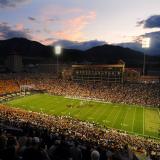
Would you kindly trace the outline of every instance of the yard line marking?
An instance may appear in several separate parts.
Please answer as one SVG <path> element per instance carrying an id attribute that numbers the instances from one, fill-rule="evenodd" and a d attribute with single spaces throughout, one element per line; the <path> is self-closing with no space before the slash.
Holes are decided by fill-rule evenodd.
<path id="1" fill-rule="evenodd" d="M 121 123 L 121 126 L 129 126 L 127 124 L 123 123 Z"/>
<path id="2" fill-rule="evenodd" d="M 121 128 L 122 130 L 123 124 L 125 124 L 124 126 L 129 126 L 126 124 L 124 123 L 125 121 L 127 113 L 128 113 L 129 107 L 127 107 L 127 110 L 124 118 L 123 121 L 122 126 L 121 124 Z"/>
<path id="3" fill-rule="evenodd" d="M 144 125 L 145 121 L 144 112 L 144 106 L 143 109 L 143 134 L 144 136 L 144 131 L 145 123 Z"/>
<path id="4" fill-rule="evenodd" d="M 103 120 L 104 123 L 109 123 L 111 122 L 107 120 Z"/>
<path id="5" fill-rule="evenodd" d="M 108 119 L 108 117 L 111 113 L 113 111 L 113 107 L 107 106 L 108 107 L 106 111 L 104 113 L 103 111 L 101 115 L 100 113 L 99 117 L 98 115 L 96 119 L 98 121 L 101 119 L 101 122 L 106 123 L 103 121 L 106 121 L 110 122 Z M 102 121 L 101 117 L 103 117 L 103 119 Z"/>
<path id="6" fill-rule="evenodd" d="M 88 119 L 95 119 L 92 117 L 88 117 Z"/>
<path id="7" fill-rule="evenodd" d="M 113 124 L 112 126 L 113 128 L 116 123 L 117 118 L 120 116 L 122 108 L 123 109 L 125 108 L 121 107 L 120 110 L 118 110 L 115 117 L 117 117 L 113 120 Z"/>
<path id="8" fill-rule="evenodd" d="M 93 111 L 96 109 L 93 107 L 89 109 L 87 110 L 89 111 L 85 111 L 85 114 L 83 112 L 83 116 L 81 117 L 86 118 L 89 119 L 86 117 L 91 116 L 95 113 Z M 84 112 L 83 110 L 82 111 Z"/>
<path id="9" fill-rule="evenodd" d="M 159 117 L 160 120 L 160 109 L 158 107 L 158 111 L 157 109 Z"/>
<path id="10" fill-rule="evenodd" d="M 135 119 L 136 107 L 135 108 L 133 118 L 132 127 L 132 131 L 133 133 L 134 122 L 135 124 Z"/>
<path id="11" fill-rule="evenodd" d="M 109 120 L 109 118 L 112 113 L 114 109 L 112 106 L 109 110 L 109 114 L 107 116 L 106 120 Z"/>
<path id="12" fill-rule="evenodd" d="M 118 108 L 121 106 L 114 105 L 113 107 Z"/>

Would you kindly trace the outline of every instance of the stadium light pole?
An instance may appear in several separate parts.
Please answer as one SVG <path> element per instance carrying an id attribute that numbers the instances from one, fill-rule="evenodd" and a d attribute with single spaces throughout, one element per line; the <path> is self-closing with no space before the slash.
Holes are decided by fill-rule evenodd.
<path id="1" fill-rule="evenodd" d="M 142 40 L 142 48 L 146 49 L 150 47 L 150 38 L 148 37 L 144 38 Z M 146 61 L 146 56 L 145 51 L 147 50 L 144 51 L 143 62 L 143 75 L 145 75 Z"/>
<path id="2" fill-rule="evenodd" d="M 57 69 L 57 77 L 58 75 L 59 70 L 59 66 L 58 57 L 61 55 L 62 51 L 62 47 L 60 45 L 56 45 L 54 48 L 54 51 L 57 58 L 57 65 L 56 63 Z"/>

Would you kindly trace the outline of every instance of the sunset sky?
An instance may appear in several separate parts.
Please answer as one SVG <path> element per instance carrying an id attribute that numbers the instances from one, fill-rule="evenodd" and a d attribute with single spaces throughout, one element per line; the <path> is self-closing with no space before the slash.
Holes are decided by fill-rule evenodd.
<path id="1" fill-rule="evenodd" d="M 25 37 L 29 39 L 38 41 L 44 44 L 51 44 L 56 41 L 61 40 L 65 40 L 76 41 L 80 42 L 93 40 L 104 41 L 108 43 L 122 43 L 138 41 L 139 37 L 148 35 L 151 36 L 155 35 L 160 37 L 160 0 L 0 0 L 0 39 L 6 39 L 14 37 Z"/>

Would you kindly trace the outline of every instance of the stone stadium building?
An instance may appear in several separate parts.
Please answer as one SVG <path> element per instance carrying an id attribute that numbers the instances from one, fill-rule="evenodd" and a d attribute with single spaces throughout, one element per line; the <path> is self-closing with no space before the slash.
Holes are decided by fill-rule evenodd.
<path id="1" fill-rule="evenodd" d="M 114 64 L 110 65 L 72 65 L 72 80 L 78 82 L 88 81 L 89 82 L 104 82 L 119 83 L 123 83 L 124 79 L 124 72 L 125 64 Z"/>

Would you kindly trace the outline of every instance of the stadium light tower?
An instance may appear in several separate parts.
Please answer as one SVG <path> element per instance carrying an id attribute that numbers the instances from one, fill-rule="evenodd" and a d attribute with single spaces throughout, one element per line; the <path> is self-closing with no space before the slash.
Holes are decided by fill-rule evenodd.
<path id="1" fill-rule="evenodd" d="M 150 38 L 146 37 L 148 38 L 143 38 L 142 41 L 142 48 L 146 49 L 150 47 Z M 143 64 L 143 75 L 145 75 L 146 59 L 146 55 L 144 50 Z"/>
<path id="2" fill-rule="evenodd" d="M 54 52 L 57 58 L 57 66 L 56 64 L 57 68 L 57 77 L 58 75 L 59 70 L 59 66 L 58 57 L 61 55 L 62 51 L 62 47 L 60 45 L 56 45 L 54 48 Z"/>

